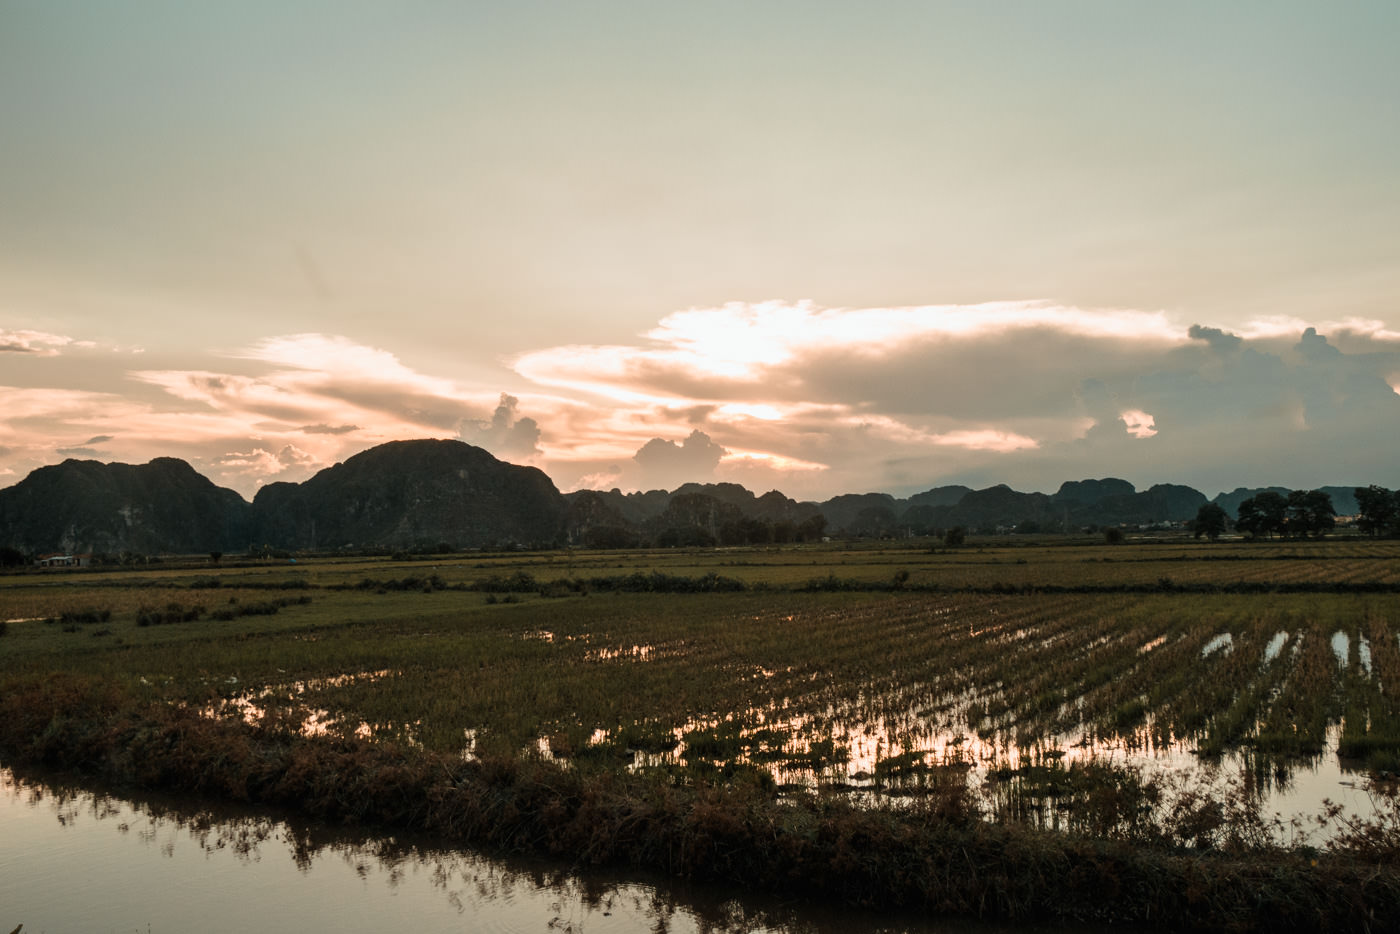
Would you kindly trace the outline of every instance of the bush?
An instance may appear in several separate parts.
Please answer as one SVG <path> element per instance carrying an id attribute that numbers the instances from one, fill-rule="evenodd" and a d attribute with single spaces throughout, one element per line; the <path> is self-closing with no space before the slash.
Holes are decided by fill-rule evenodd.
<path id="1" fill-rule="evenodd" d="M 79 610 L 64 611 L 58 619 L 63 625 L 75 627 L 82 624 L 105 622 L 110 620 L 112 612 L 110 607 L 92 607 Z"/>
<path id="2" fill-rule="evenodd" d="M 339 585 L 333 586 L 329 589 L 352 589 L 364 591 L 373 591 L 377 594 L 383 595 L 391 591 L 397 592 L 418 591 L 429 593 L 451 589 L 445 580 L 439 575 L 434 574 L 426 577 L 411 576 L 399 579 L 381 580 L 365 578 L 351 587 Z"/>
<path id="3" fill-rule="evenodd" d="M 638 572 L 630 575 L 610 577 L 597 577 L 589 579 L 586 583 L 587 588 L 602 592 L 616 591 L 634 593 L 692 593 L 741 592 L 749 589 L 742 580 L 719 575 L 712 572 L 699 577 L 691 577 L 663 574 L 659 572 L 648 574 Z M 575 589 L 583 589 L 584 581 L 575 581 Z"/>
<path id="4" fill-rule="evenodd" d="M 177 602 L 168 603 L 164 610 L 144 606 L 137 611 L 137 625 L 142 627 L 157 625 L 196 621 L 204 615 L 206 609 L 202 606 L 187 607 Z"/>
<path id="5" fill-rule="evenodd" d="M 524 571 L 518 571 L 509 576 L 492 575 L 484 580 L 476 583 L 473 589 L 488 593 L 532 593 L 538 591 L 540 586 L 532 574 Z"/>
<path id="6" fill-rule="evenodd" d="M 275 615 L 283 608 L 288 606 L 309 604 L 312 598 L 308 595 L 298 597 L 288 597 L 262 602 L 242 604 L 231 603 L 227 606 L 214 611 L 210 614 L 211 618 L 218 621 L 228 621 L 245 616 L 262 616 Z"/>

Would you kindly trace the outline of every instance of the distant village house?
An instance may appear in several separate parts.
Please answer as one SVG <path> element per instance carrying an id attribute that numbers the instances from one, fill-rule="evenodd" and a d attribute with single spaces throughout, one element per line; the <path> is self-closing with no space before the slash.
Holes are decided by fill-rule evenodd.
<path id="1" fill-rule="evenodd" d="M 77 568 L 90 566 L 92 562 L 92 557 L 91 553 L 81 554 L 54 553 L 40 556 L 35 562 L 36 566 L 42 568 Z"/>

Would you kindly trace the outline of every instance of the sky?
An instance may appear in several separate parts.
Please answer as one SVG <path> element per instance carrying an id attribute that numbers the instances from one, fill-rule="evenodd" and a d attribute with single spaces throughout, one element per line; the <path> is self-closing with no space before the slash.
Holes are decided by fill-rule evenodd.
<path id="1" fill-rule="evenodd" d="M 423 437 L 460 439 L 548 473 L 560 488 L 645 489 L 726 480 L 810 500 L 866 490 L 906 494 L 949 483 L 1053 491 L 1063 480 L 1115 476 L 1137 484 L 1188 483 L 1209 495 L 1240 486 L 1400 485 L 1400 62 L 1400 6 L 1392 2 L 884 2 L 477 2 L 0 0 L 0 488 L 67 457 L 136 463 L 172 455 L 250 498 L 267 482 L 299 480 L 380 442 Z"/>

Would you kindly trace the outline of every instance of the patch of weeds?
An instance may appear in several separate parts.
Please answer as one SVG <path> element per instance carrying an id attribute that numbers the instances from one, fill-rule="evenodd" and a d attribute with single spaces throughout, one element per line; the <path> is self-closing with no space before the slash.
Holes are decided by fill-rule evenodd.
<path id="1" fill-rule="evenodd" d="M 227 621 L 246 616 L 268 616 L 277 614 L 283 607 L 309 604 L 313 599 L 306 595 L 298 597 L 289 597 L 260 602 L 241 604 L 231 600 L 229 605 L 215 610 L 210 614 L 210 618 L 218 621 Z"/>
<path id="2" fill-rule="evenodd" d="M 832 738 L 821 740 L 814 740 L 809 744 L 807 752 L 786 755 L 783 760 L 782 768 L 789 771 L 808 770 L 819 772 L 826 768 L 849 761 L 849 751 L 843 746 L 839 746 Z"/>
<path id="3" fill-rule="evenodd" d="M 657 754 L 672 752 L 678 747 L 679 741 L 675 736 L 673 731 L 655 723 L 632 723 L 618 729 L 611 737 L 611 742 L 622 749 Z"/>
<path id="4" fill-rule="evenodd" d="M 112 614 L 111 607 L 91 607 L 78 610 L 64 611 L 58 619 L 64 626 L 66 631 L 75 631 L 78 625 L 94 623 L 108 622 Z"/>
<path id="5" fill-rule="evenodd" d="M 876 764 L 874 773 L 877 783 L 897 778 L 901 778 L 929 772 L 931 767 L 925 762 L 926 753 L 915 750 L 879 760 Z"/>
<path id="6" fill-rule="evenodd" d="M 440 575 L 434 574 L 425 577 L 413 576 L 398 579 L 380 580 L 365 578 L 354 585 L 339 585 L 330 589 L 352 589 L 362 591 L 372 591 L 379 595 L 383 595 L 389 592 L 400 592 L 417 591 L 428 593 L 452 589 Z"/>
<path id="7" fill-rule="evenodd" d="M 518 571 L 509 576 L 493 575 L 475 584 L 474 589 L 491 594 L 514 593 L 530 593 L 539 591 L 540 585 L 532 574 L 524 571 Z"/>
<path id="8" fill-rule="evenodd" d="M 206 611 L 204 607 L 199 605 L 187 607 L 178 602 L 170 602 L 163 610 L 150 607 L 142 607 L 138 610 L 136 620 L 138 626 L 143 627 L 176 623 L 198 621 Z"/>

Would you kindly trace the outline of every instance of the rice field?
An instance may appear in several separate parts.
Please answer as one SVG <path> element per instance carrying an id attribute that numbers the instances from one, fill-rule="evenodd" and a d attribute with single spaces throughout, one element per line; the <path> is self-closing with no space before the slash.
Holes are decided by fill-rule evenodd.
<path id="1" fill-rule="evenodd" d="M 996 541 L 952 550 L 923 545 L 441 556 L 421 559 L 307 559 L 217 567 L 194 561 L 116 572 L 17 574 L 0 577 L 0 653 L 6 676 L 58 670 L 117 678 L 145 697 L 252 720 L 273 716 L 318 733 L 385 738 L 462 756 L 524 754 L 585 771 L 657 771 L 682 782 L 751 780 L 788 793 L 911 798 L 954 783 L 976 789 L 986 814 L 1058 827 L 1076 807 L 1075 784 L 1098 767 L 1106 780 L 1171 774 L 1173 781 L 1318 810 L 1323 795 L 1287 797 L 1320 768 L 1340 783 L 1400 771 L 1400 544 L 1347 538 L 1336 541 L 1202 544 L 1178 540 L 1114 546 L 1090 542 L 1010 546 Z"/>

